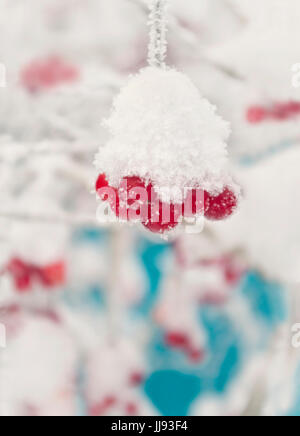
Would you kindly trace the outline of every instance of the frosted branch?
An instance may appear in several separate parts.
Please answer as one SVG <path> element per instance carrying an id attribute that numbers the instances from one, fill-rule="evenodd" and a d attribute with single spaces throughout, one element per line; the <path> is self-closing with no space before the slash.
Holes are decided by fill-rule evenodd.
<path id="1" fill-rule="evenodd" d="M 150 66 L 164 68 L 167 51 L 167 22 L 166 13 L 168 2 L 170 0 L 150 0 L 150 14 L 149 18 L 150 34 L 150 38 L 148 60 Z"/>
<path id="2" fill-rule="evenodd" d="M 165 28 L 166 24 L 176 33 L 180 35 L 182 40 L 186 45 L 188 49 L 192 51 L 195 55 L 195 49 L 197 48 L 198 40 L 193 31 L 192 31 L 187 28 L 183 27 L 176 17 L 174 15 L 170 16 L 168 21 L 165 19 Z M 216 63 L 207 57 L 202 53 L 199 57 L 199 62 L 203 62 L 220 71 L 223 75 L 227 76 L 235 80 L 245 82 L 245 78 L 243 77 L 234 70 L 230 70 L 222 65 Z M 152 22 L 152 16 L 150 16 L 149 25 L 151 26 L 149 50 L 148 61 L 150 65 L 157 66 L 161 65 L 160 61 L 157 61 L 156 46 L 155 42 L 156 40 L 156 34 L 155 27 Z M 146 0 L 127 0 L 129 1 L 137 6 L 145 13 L 147 12 L 147 8 L 145 5 Z M 166 55 L 167 44 L 166 39 L 166 35 L 167 29 L 165 29 L 165 54 L 162 62 L 162 66 L 165 66 L 164 62 Z M 151 0 L 151 7 L 152 9 L 157 2 L 157 0 Z M 241 17 L 241 21 L 244 21 L 243 17 Z M 151 14 L 153 14 L 153 10 L 152 10 Z"/>

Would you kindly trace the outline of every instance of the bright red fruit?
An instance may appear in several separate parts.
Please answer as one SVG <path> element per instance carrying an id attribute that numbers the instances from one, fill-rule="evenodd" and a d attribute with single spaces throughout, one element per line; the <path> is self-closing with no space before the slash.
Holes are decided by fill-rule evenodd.
<path id="1" fill-rule="evenodd" d="M 191 218 L 195 216 L 203 215 L 207 210 L 209 206 L 209 196 L 207 192 L 199 188 L 188 191 L 187 196 L 184 203 L 183 208 L 184 217 Z"/>
<path id="2" fill-rule="evenodd" d="M 120 185 L 120 189 L 127 187 L 127 193 L 128 195 L 131 191 L 133 195 L 135 193 L 134 190 L 136 188 L 145 188 L 145 184 L 143 180 L 140 177 L 136 176 L 131 176 L 129 177 L 124 177 Z M 135 201 L 137 201 L 134 199 L 130 199 L 131 204 Z M 128 204 L 130 204 L 129 201 Z"/>
<path id="3" fill-rule="evenodd" d="M 97 192 L 101 189 L 109 186 L 109 184 L 106 178 L 106 175 L 104 174 L 100 174 L 97 179 L 95 187 Z"/>
<path id="4" fill-rule="evenodd" d="M 245 271 L 243 266 L 233 261 L 230 261 L 230 259 L 225 260 L 224 271 L 224 275 L 227 283 L 232 286 L 236 284 L 241 278 Z"/>
<path id="5" fill-rule="evenodd" d="M 288 105 L 284 103 L 276 103 L 271 109 L 269 112 L 270 116 L 274 119 L 280 121 L 284 121 L 290 118 L 292 114 L 290 110 Z"/>
<path id="6" fill-rule="evenodd" d="M 263 121 L 267 118 L 268 114 L 267 110 L 261 106 L 251 106 L 253 107 L 248 108 L 247 112 L 246 117 L 249 123 L 253 123 L 254 124 L 259 123 Z"/>
<path id="7" fill-rule="evenodd" d="M 131 402 L 130 402 L 126 404 L 125 409 L 126 415 L 133 416 L 137 416 L 138 414 L 138 408 L 136 404 Z"/>
<path id="8" fill-rule="evenodd" d="M 295 115 L 300 113 L 300 102 L 292 101 L 291 101 L 287 103 L 287 110 L 291 113 L 289 114 Z"/>
<path id="9" fill-rule="evenodd" d="M 30 290 L 32 286 L 32 273 L 30 265 L 27 264 L 20 259 L 16 258 L 13 258 L 9 263 L 7 267 L 7 271 L 10 272 L 14 280 L 16 288 L 19 292 L 26 292 Z"/>
<path id="10" fill-rule="evenodd" d="M 130 384 L 134 386 L 139 385 L 143 383 L 145 378 L 143 373 L 139 372 L 132 372 L 134 373 L 130 374 L 129 380 Z"/>
<path id="11" fill-rule="evenodd" d="M 141 178 L 137 176 L 132 176 L 124 177 L 121 182 L 119 188 L 110 187 L 105 174 L 100 174 L 96 182 L 96 189 L 102 201 L 107 201 L 115 215 L 123 220 L 131 220 L 141 222 L 145 228 L 153 233 L 160 234 L 170 231 L 176 227 L 181 221 L 183 216 L 187 218 L 203 215 L 207 218 L 213 220 L 220 220 L 230 216 L 233 212 L 237 204 L 237 198 L 231 190 L 227 188 L 220 194 L 216 196 L 212 196 L 200 188 L 189 189 L 184 204 L 165 203 L 160 200 L 151 183 L 146 186 L 145 181 Z"/>
<path id="12" fill-rule="evenodd" d="M 290 101 L 286 103 L 276 103 L 270 111 L 270 116 L 276 120 L 283 121 L 291 118 L 300 113 L 300 102 Z"/>
<path id="13" fill-rule="evenodd" d="M 162 234 L 173 229 L 178 225 L 179 221 L 179 217 L 177 217 L 176 208 L 175 204 L 165 204 L 160 201 L 159 200 L 157 216 L 152 217 L 151 212 L 151 205 L 149 208 L 149 217 L 148 221 L 143 223 L 144 227 L 153 233 L 158 233 Z M 168 209 L 171 210 L 165 214 L 169 218 L 164 218 L 164 210 L 166 210 Z"/>
<path id="14" fill-rule="evenodd" d="M 40 283 L 47 288 L 51 288 L 56 287 L 61 285 L 65 282 L 66 272 L 65 263 L 62 261 L 48 265 L 44 266 L 40 266 L 27 263 L 22 260 L 18 258 L 13 258 L 6 267 L 8 272 L 12 275 L 17 291 L 22 292 L 26 292 L 31 290 L 34 280 Z"/>
<path id="15" fill-rule="evenodd" d="M 115 213 L 116 217 L 119 217 L 120 215 L 120 203 L 119 192 L 117 188 L 113 188 L 111 187 L 110 195 L 108 195 L 108 198 L 106 198 L 113 212 Z"/>
<path id="16" fill-rule="evenodd" d="M 269 108 L 265 108 L 261 106 L 254 106 L 249 108 L 247 112 L 247 120 L 251 123 L 259 123 L 267 119 L 272 119 L 278 121 L 285 121 L 296 116 L 298 114 L 300 114 L 300 102 L 292 101 L 287 102 L 279 102 L 274 104 Z"/>
<path id="17" fill-rule="evenodd" d="M 138 218 L 141 219 L 142 211 L 147 209 L 148 201 L 146 187 L 144 181 L 140 177 L 136 176 L 129 176 L 123 178 L 121 182 L 119 190 L 121 196 L 125 196 L 127 203 L 126 219 Z M 147 218 L 147 213 L 144 212 L 144 220 L 148 219 Z M 144 204 L 144 210 L 142 207 Z"/>
<path id="18" fill-rule="evenodd" d="M 44 286 L 49 287 L 53 287 L 61 285 L 65 283 L 66 277 L 66 267 L 65 263 L 60 261 L 61 262 L 54 263 L 47 266 L 43 268 L 41 272 L 39 272 L 40 279 L 44 285 Z"/>
<path id="19" fill-rule="evenodd" d="M 111 187 L 110 187 L 105 174 L 100 174 L 97 179 L 95 187 L 99 197 L 102 201 L 108 201 L 109 204 L 112 210 L 116 215 L 118 218 L 119 216 L 119 193 L 118 189 Z M 103 192 L 99 191 L 103 189 Z"/>
<path id="20" fill-rule="evenodd" d="M 136 176 L 129 176 L 123 178 L 120 184 L 119 193 L 120 205 L 122 205 L 122 208 L 120 208 L 120 215 L 122 215 L 122 218 L 126 220 L 135 219 L 138 217 L 139 221 L 141 218 L 141 211 L 147 210 L 148 202 L 147 193 L 144 181 L 140 177 Z M 147 217 L 147 213 L 145 213 L 145 220 Z M 141 208 L 144 204 L 144 209 Z"/>
<path id="21" fill-rule="evenodd" d="M 165 342 L 167 346 L 174 348 L 181 348 L 185 349 L 188 348 L 189 344 L 189 340 L 186 334 L 181 332 L 177 332 L 173 331 L 174 332 L 170 332 L 166 333 L 165 338 Z"/>
<path id="22" fill-rule="evenodd" d="M 79 73 L 77 69 L 71 65 L 68 65 L 64 60 L 57 56 L 48 57 L 50 58 L 34 60 L 21 71 L 21 84 L 31 92 L 36 92 L 51 88 L 62 83 L 71 82 L 79 78 Z"/>
<path id="23" fill-rule="evenodd" d="M 98 195 L 101 200 L 104 201 L 110 200 L 110 197 L 108 192 L 105 188 L 109 188 L 109 184 L 106 178 L 106 175 L 104 174 L 100 174 L 96 182 L 95 188 Z"/>
<path id="24" fill-rule="evenodd" d="M 228 217 L 233 213 L 237 206 L 237 199 L 234 193 L 227 187 L 226 187 L 222 193 L 216 196 L 209 195 L 209 206 L 205 213 L 205 217 L 210 220 L 220 220 L 224 219 Z"/>
<path id="25" fill-rule="evenodd" d="M 164 203 L 159 199 L 153 188 L 152 183 L 147 186 L 148 197 L 150 201 L 148 205 L 148 216 L 142 222 L 145 228 L 146 228 L 153 233 L 162 234 L 175 228 L 178 224 L 182 215 L 182 205 L 176 205 L 172 204 Z"/>

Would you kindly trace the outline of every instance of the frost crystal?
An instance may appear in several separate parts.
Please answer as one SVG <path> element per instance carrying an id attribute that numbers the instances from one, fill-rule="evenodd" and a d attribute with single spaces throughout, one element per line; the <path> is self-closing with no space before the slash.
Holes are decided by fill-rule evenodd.
<path id="1" fill-rule="evenodd" d="M 185 187 L 201 187 L 213 194 L 221 192 L 225 185 L 233 186 L 227 171 L 227 141 L 230 131 L 229 124 L 216 114 L 216 108 L 202 97 L 197 89 L 187 76 L 172 69 L 161 69 L 149 67 L 132 77 L 115 100 L 111 117 L 105 122 L 110 132 L 111 138 L 105 146 L 100 148 L 95 161 L 99 173 L 105 173 L 111 185 L 117 187 L 123 177 L 134 175 L 150 181 L 157 190 L 163 188 L 171 191 L 174 187 L 181 189 Z"/>
<path id="2" fill-rule="evenodd" d="M 168 0 L 150 0 L 149 4 L 150 8 L 150 15 L 149 20 L 150 32 L 149 55 L 148 57 L 149 65 L 154 66 L 160 67 L 165 66 L 164 60 L 165 60 L 167 52 L 167 42 L 166 38 L 167 30 L 167 26 L 166 11 L 168 3 Z"/>

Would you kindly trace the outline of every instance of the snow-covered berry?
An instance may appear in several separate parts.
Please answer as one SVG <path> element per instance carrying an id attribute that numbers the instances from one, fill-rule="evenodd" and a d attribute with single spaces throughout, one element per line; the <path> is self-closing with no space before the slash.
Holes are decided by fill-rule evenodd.
<path id="1" fill-rule="evenodd" d="M 215 196 L 209 194 L 209 205 L 205 213 L 205 217 L 210 220 L 222 220 L 232 215 L 235 210 L 237 206 L 237 198 L 233 191 L 226 187 L 223 192 Z"/>
<path id="2" fill-rule="evenodd" d="M 188 191 L 187 196 L 184 202 L 183 207 L 184 216 L 187 218 L 190 218 L 196 215 L 203 215 L 207 210 L 209 206 L 209 194 L 201 188 L 196 188 L 198 189 L 193 189 Z"/>
<path id="3" fill-rule="evenodd" d="M 95 187 L 97 192 L 101 189 L 109 186 L 109 184 L 106 178 L 106 175 L 104 174 L 100 174 L 97 179 Z"/>
<path id="4" fill-rule="evenodd" d="M 110 140 L 100 148 L 95 161 L 98 172 L 106 174 L 111 186 L 118 190 L 121 186 L 120 201 L 120 214 L 125 215 L 121 211 L 125 205 L 131 217 L 127 216 L 127 220 L 141 222 L 149 231 L 161 234 L 173 229 L 179 224 L 184 214 L 188 217 L 204 214 L 209 205 L 209 194 L 220 191 L 230 184 L 227 166 L 227 141 L 230 131 L 229 124 L 216 114 L 216 108 L 200 95 L 196 86 L 183 74 L 169 68 L 148 67 L 132 78 L 115 99 L 111 116 L 106 122 L 110 135 Z M 153 207 L 153 199 L 147 201 L 134 193 L 135 188 L 139 194 L 141 188 L 148 190 L 151 185 L 158 197 L 157 211 L 150 214 L 148 209 Z M 124 192 L 131 193 L 126 203 L 122 199 Z M 164 219 L 163 209 L 169 208 L 169 218 Z M 187 198 L 183 194 L 186 189 L 192 190 Z M 199 192 L 204 194 L 200 200 L 196 196 Z M 190 200 L 190 206 L 184 206 L 185 200 Z M 121 187 L 126 181 L 127 185 L 125 190 Z"/>

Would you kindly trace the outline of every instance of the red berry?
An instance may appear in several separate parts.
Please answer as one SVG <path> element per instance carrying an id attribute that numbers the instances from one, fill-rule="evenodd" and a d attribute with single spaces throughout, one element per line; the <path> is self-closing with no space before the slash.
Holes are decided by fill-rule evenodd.
<path id="1" fill-rule="evenodd" d="M 117 403 L 117 399 L 115 396 L 111 395 L 112 396 L 107 396 L 101 401 L 95 404 L 91 407 L 89 411 L 89 415 L 94 417 L 104 415 L 108 413 L 109 409 L 113 407 Z"/>
<path id="2" fill-rule="evenodd" d="M 58 262 L 54 264 L 53 264 L 41 269 L 39 272 L 39 276 L 44 286 L 48 287 L 52 287 L 59 286 L 64 284 L 66 279 L 66 266 L 64 262 Z"/>
<path id="3" fill-rule="evenodd" d="M 296 115 L 296 114 L 300 113 L 300 102 L 291 101 L 287 103 L 287 109 L 292 115 Z"/>
<path id="4" fill-rule="evenodd" d="M 125 220 L 136 219 L 140 220 L 141 218 L 142 211 L 147 211 L 148 202 L 147 193 L 144 181 L 140 177 L 136 176 L 129 176 L 123 178 L 120 184 L 118 192 L 120 204 L 120 212 L 121 218 Z M 144 203 L 144 210 L 142 207 Z M 145 216 L 148 214 L 144 212 Z"/>
<path id="5" fill-rule="evenodd" d="M 240 265 L 229 259 L 225 259 L 224 270 L 224 276 L 226 280 L 227 283 L 232 286 L 236 284 L 241 278 L 244 273 L 244 268 Z"/>
<path id="6" fill-rule="evenodd" d="M 100 189 L 105 188 L 109 186 L 109 184 L 106 178 L 106 175 L 104 174 L 100 174 L 96 182 L 95 188 L 97 193 Z"/>
<path id="7" fill-rule="evenodd" d="M 262 122 L 263 121 L 267 118 L 267 111 L 261 106 L 252 106 L 254 107 L 250 107 L 247 111 L 246 117 L 249 123 L 253 123 L 253 124 Z"/>
<path id="8" fill-rule="evenodd" d="M 210 220 L 220 220 L 224 219 L 228 217 L 233 213 L 237 206 L 237 199 L 234 193 L 227 187 L 226 187 L 222 193 L 216 196 L 214 196 L 209 194 L 209 206 L 205 213 L 205 217 Z"/>
<path id="9" fill-rule="evenodd" d="M 157 213 L 158 217 L 151 217 L 151 210 L 149 210 L 149 218 L 147 222 L 143 223 L 144 227 L 153 233 L 158 233 L 162 234 L 175 228 L 179 224 L 179 220 L 176 216 L 175 208 L 174 204 L 165 204 L 160 201 L 158 207 L 159 211 Z M 164 217 L 164 210 L 168 210 L 169 208 L 169 212 L 167 212 L 168 217 L 166 220 Z"/>
<path id="10" fill-rule="evenodd" d="M 178 224 L 182 215 L 182 205 L 179 205 L 164 203 L 160 200 L 154 190 L 152 185 L 150 183 L 147 188 L 148 194 L 148 198 L 151 200 L 148 205 L 148 215 L 146 220 L 143 220 L 143 226 L 153 233 L 162 234 L 175 228 Z"/>
<path id="11" fill-rule="evenodd" d="M 140 177 L 136 176 L 132 176 L 128 177 L 124 177 L 120 185 L 120 190 L 123 189 L 127 188 L 127 194 L 131 193 L 131 197 L 133 197 L 135 193 L 134 190 L 136 188 L 145 188 L 145 184 L 143 180 Z M 131 198 L 127 200 L 129 205 L 133 203 L 137 199 Z M 138 195 L 138 191 L 136 191 L 137 196 Z"/>
<path id="12" fill-rule="evenodd" d="M 100 174 L 97 179 L 95 187 L 97 192 L 99 196 L 102 201 L 108 201 L 109 204 L 112 210 L 116 215 L 118 218 L 119 214 L 119 194 L 118 189 L 114 188 L 115 187 L 110 187 L 105 174 Z"/>
<path id="13" fill-rule="evenodd" d="M 140 177 L 136 176 L 131 176 L 129 177 L 124 177 L 121 182 L 119 190 L 120 194 L 125 197 L 127 202 L 126 206 L 127 208 L 124 215 L 126 211 L 126 219 L 137 219 L 140 221 L 143 214 L 144 222 L 147 218 L 148 204 L 148 200 L 146 187 L 144 181 Z"/>
<path id="14" fill-rule="evenodd" d="M 142 384 L 144 380 L 144 374 L 143 374 L 140 372 L 132 372 L 134 373 L 130 374 L 129 380 L 130 384 L 134 386 Z"/>
<path id="15" fill-rule="evenodd" d="M 53 87 L 61 83 L 73 81 L 77 79 L 79 75 L 77 69 L 72 66 L 66 64 L 64 60 L 56 56 L 54 56 L 47 59 L 35 60 L 25 67 L 21 73 L 21 82 L 29 91 L 34 92 Z"/>
<path id="16" fill-rule="evenodd" d="M 269 112 L 270 116 L 274 119 L 280 121 L 284 121 L 288 119 L 290 117 L 291 113 L 287 104 L 283 103 L 276 103 Z"/>
<path id="17" fill-rule="evenodd" d="M 208 209 L 209 205 L 209 197 L 207 192 L 199 188 L 195 189 L 193 189 L 188 191 L 187 196 L 183 205 L 183 209 L 184 217 L 189 218 L 190 218 L 196 215 L 204 215 L 204 212 Z"/>
<path id="18" fill-rule="evenodd" d="M 300 102 L 291 101 L 290 102 L 284 103 L 278 103 L 274 105 L 270 112 L 270 115 L 275 119 L 281 121 L 287 120 L 287 119 L 291 118 L 300 113 Z"/>
<path id="19" fill-rule="evenodd" d="M 18 291 L 21 292 L 25 292 L 29 290 L 31 288 L 32 284 L 30 275 L 25 275 L 18 277 L 15 278 L 15 285 Z"/>
<path id="20" fill-rule="evenodd" d="M 185 349 L 189 346 L 189 342 L 188 338 L 186 334 L 181 332 L 177 332 L 173 331 L 174 332 L 170 332 L 166 333 L 165 338 L 165 342 L 167 346 L 174 348 L 181 348 Z"/>
<path id="21" fill-rule="evenodd" d="M 11 274 L 13 278 L 17 291 L 21 292 L 25 292 L 30 290 L 32 285 L 32 278 L 31 269 L 29 265 L 28 265 L 20 259 L 16 258 L 13 258 L 10 262 L 7 267 L 7 272 L 8 270 Z"/>
<path id="22" fill-rule="evenodd" d="M 120 215 L 120 203 L 119 192 L 117 188 L 110 187 L 111 190 L 109 195 L 108 196 L 107 200 L 113 212 L 115 213 L 116 217 L 119 217 Z"/>
<path id="23" fill-rule="evenodd" d="M 112 395 L 110 396 L 105 397 L 103 401 L 103 405 L 107 408 L 114 406 L 116 404 L 117 400 L 115 396 Z"/>
<path id="24" fill-rule="evenodd" d="M 191 348 L 190 350 L 187 350 L 189 359 L 194 364 L 202 362 L 204 360 L 205 354 L 204 350 L 200 349 L 195 349 Z"/>
<path id="25" fill-rule="evenodd" d="M 138 414 L 138 408 L 136 404 L 131 402 L 130 402 L 126 404 L 125 409 L 126 415 L 135 416 L 139 415 Z"/>

